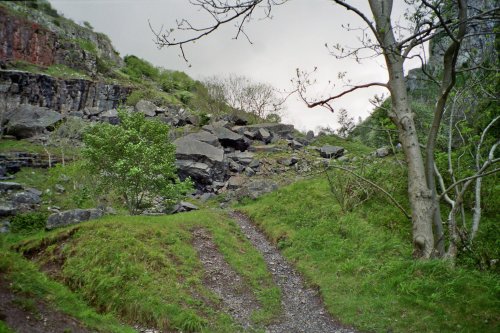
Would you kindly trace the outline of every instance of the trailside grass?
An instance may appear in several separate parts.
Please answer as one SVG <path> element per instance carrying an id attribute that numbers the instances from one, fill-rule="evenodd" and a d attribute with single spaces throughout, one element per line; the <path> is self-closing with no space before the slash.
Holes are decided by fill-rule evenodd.
<path id="1" fill-rule="evenodd" d="M 500 280 L 496 274 L 453 266 L 450 262 L 438 260 L 420 261 L 412 259 L 411 223 L 381 195 L 376 195 L 347 213 L 343 213 L 330 191 L 326 176 L 301 181 L 254 201 L 247 201 L 237 207 L 251 217 L 282 250 L 284 255 L 297 266 L 311 285 L 318 286 L 329 311 L 343 323 L 353 325 L 362 331 L 387 332 L 498 332 L 500 308 Z M 393 176 L 384 175 L 386 180 L 401 177 L 397 171 Z M 400 194 L 397 199 L 404 200 Z M 404 188 L 397 193 L 404 193 Z M 384 170 L 382 165 L 377 169 Z"/>
<path id="2" fill-rule="evenodd" d="M 53 306 L 58 310 L 71 316 L 77 319 L 86 327 L 102 332 L 131 333 L 136 331 L 122 324 L 111 314 L 100 314 L 86 304 L 82 297 L 72 292 L 69 288 L 58 282 L 52 280 L 38 270 L 38 267 L 18 254 L 7 250 L 5 247 L 0 247 L 0 275 L 9 281 L 13 292 L 23 297 L 29 297 L 30 300 L 36 300 L 43 301 Z M 4 322 L 0 321 L 0 332 L 12 332 Z"/>
<path id="3" fill-rule="evenodd" d="M 214 293 L 204 287 L 203 280 L 204 271 L 192 243 L 192 229 L 203 227 L 212 234 L 214 242 L 229 264 L 241 275 L 262 306 L 253 316 L 257 324 L 270 321 L 281 312 L 281 298 L 279 289 L 274 284 L 261 255 L 249 243 L 234 222 L 220 212 L 204 210 L 190 213 L 156 217 L 140 216 L 112 216 L 45 234 L 35 235 L 21 241 L 13 239 L 9 241 L 19 252 L 34 255 L 40 267 L 52 267 L 59 262 L 60 268 L 55 273 L 52 268 L 52 276 L 65 284 L 99 312 L 112 314 L 129 324 L 149 328 L 155 328 L 188 332 L 236 332 L 242 330 L 223 309 L 221 301 Z"/>

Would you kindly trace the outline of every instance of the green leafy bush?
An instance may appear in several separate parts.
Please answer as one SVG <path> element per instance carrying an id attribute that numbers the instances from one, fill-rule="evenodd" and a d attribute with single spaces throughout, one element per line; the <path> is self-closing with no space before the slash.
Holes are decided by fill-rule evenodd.
<path id="1" fill-rule="evenodd" d="M 136 81 L 140 81 L 145 78 L 153 79 L 157 79 L 159 74 L 159 70 L 150 63 L 144 60 L 132 55 L 126 55 L 124 59 L 126 66 L 121 70 L 125 73 L 129 75 L 131 79 Z"/>
<path id="2" fill-rule="evenodd" d="M 191 181 L 181 182 L 176 174 L 175 159 L 175 146 L 168 141 L 168 126 L 158 121 L 146 120 L 142 113 L 129 113 L 119 110 L 120 125 L 115 126 L 105 123 L 99 124 L 89 129 L 84 138 L 85 146 L 82 153 L 86 160 L 88 169 L 96 175 L 100 188 L 106 191 L 115 191 L 123 197 L 131 214 L 138 214 L 148 207 L 154 197 L 161 196 L 168 201 L 175 201 L 187 192 L 191 187 Z"/>
<path id="3" fill-rule="evenodd" d="M 26 213 L 18 214 L 11 219 L 11 232 L 16 233 L 30 233 L 35 232 L 41 230 L 45 228 L 47 218 L 47 214 L 38 212 L 32 212 L 30 213 Z"/>

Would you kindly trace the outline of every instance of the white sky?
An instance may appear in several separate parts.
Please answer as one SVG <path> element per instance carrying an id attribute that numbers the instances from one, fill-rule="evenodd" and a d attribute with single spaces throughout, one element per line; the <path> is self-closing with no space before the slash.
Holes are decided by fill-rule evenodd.
<path id="1" fill-rule="evenodd" d="M 106 33 L 122 56 L 133 54 L 164 68 L 183 71 L 195 79 L 200 80 L 208 76 L 234 73 L 247 76 L 256 81 L 269 83 L 281 90 L 293 89 L 290 79 L 295 78 L 296 68 L 308 70 L 318 67 L 316 94 L 330 95 L 340 92 L 343 84 L 337 81 L 337 72 L 346 71 L 353 83 L 386 82 L 387 78 L 382 58 L 357 63 L 353 60 L 337 60 L 328 53 L 324 43 L 356 46 L 359 33 L 345 31 L 340 25 L 349 23 L 353 26 L 363 26 L 360 20 L 353 14 L 327 0 L 292 0 L 281 6 L 274 7 L 272 20 L 254 20 L 245 28 L 253 44 L 242 38 L 234 41 L 235 25 L 229 25 L 209 36 L 185 48 L 191 67 L 180 57 L 178 48 L 164 48 L 159 50 L 153 41 L 154 37 L 148 25 L 148 19 L 154 27 L 175 28 L 175 20 L 185 18 L 200 25 L 207 23 L 210 18 L 200 12 L 186 0 L 48 0 L 59 12 L 79 23 L 89 21 L 96 31 Z M 313 130 L 320 126 L 337 127 L 336 115 L 323 108 L 309 109 L 293 95 L 287 102 L 287 108 L 283 121 L 294 124 L 298 130 Z M 376 87 L 359 91 L 345 97 L 334 104 L 335 109 L 344 108 L 357 120 L 359 116 L 365 118 L 372 109 L 368 99 L 374 95 L 382 93 L 385 89 Z M 366 1 L 353 0 L 352 3 L 366 9 Z M 333 89 L 327 84 L 330 79 L 336 85 Z M 394 1 L 402 6 L 402 0 Z"/>

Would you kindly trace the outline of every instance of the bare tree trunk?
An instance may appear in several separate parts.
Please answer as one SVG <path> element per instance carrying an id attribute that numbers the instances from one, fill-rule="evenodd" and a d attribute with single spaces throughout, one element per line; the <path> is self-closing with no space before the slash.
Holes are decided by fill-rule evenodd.
<path id="1" fill-rule="evenodd" d="M 377 37 L 382 48 L 389 74 L 389 89 L 391 93 L 392 107 L 390 117 L 397 127 L 408 167 L 408 192 L 412 213 L 413 235 L 414 257 L 426 259 L 434 254 L 434 237 L 432 228 L 434 209 L 434 203 L 432 193 L 427 184 L 425 168 L 414 121 L 414 115 L 411 110 L 407 94 L 403 68 L 404 58 L 394 36 L 390 18 L 393 4 L 393 0 L 369 0 L 370 6 L 376 23 Z"/>

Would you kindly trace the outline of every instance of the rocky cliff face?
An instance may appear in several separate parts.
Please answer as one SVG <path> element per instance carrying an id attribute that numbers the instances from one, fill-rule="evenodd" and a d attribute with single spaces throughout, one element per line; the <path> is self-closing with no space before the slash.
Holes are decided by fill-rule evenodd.
<path id="1" fill-rule="evenodd" d="M 57 64 L 62 64 L 74 69 L 82 71 L 91 76 L 95 76 L 98 71 L 99 63 L 104 63 L 108 66 L 123 67 L 123 61 L 113 47 L 107 36 L 94 32 L 88 28 L 79 26 L 73 22 L 62 17 L 52 18 L 35 10 L 28 10 L 14 3 L 6 3 L 0 5 L 0 62 L 24 61 L 37 65 L 46 67 Z"/>
<path id="2" fill-rule="evenodd" d="M 2 108 L 9 110 L 16 108 L 19 104 L 31 104 L 49 108 L 64 114 L 74 111 L 80 111 L 86 108 L 94 108 L 99 111 L 103 111 L 117 108 L 119 104 L 124 103 L 126 98 L 130 92 L 130 88 L 117 85 L 109 84 L 80 79 L 72 79 L 64 80 L 45 75 L 16 71 L 0 71 L 0 113 Z"/>

